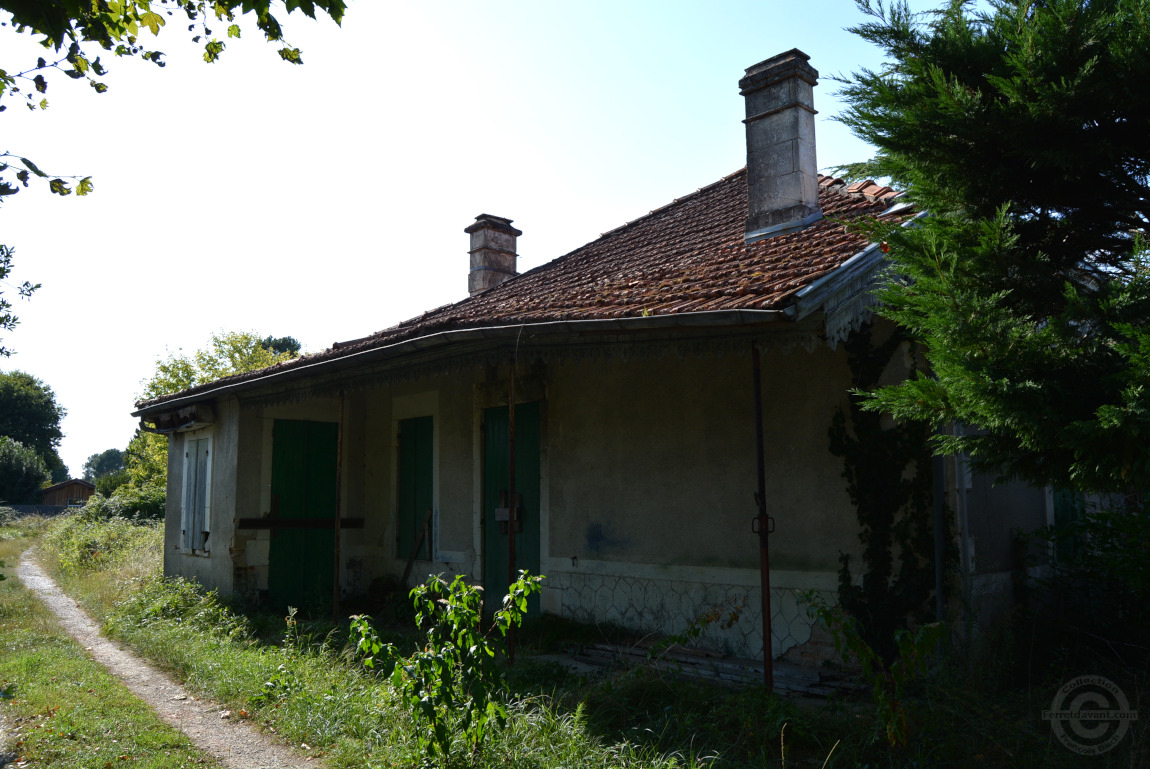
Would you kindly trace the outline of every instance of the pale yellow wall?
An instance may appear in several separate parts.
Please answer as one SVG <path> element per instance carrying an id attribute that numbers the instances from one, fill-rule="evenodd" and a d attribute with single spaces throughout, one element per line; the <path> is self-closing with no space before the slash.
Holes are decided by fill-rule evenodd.
<path id="1" fill-rule="evenodd" d="M 714 356 L 560 363 L 549 368 L 550 555 L 554 558 L 757 569 L 759 562 L 758 538 L 750 530 L 757 481 L 751 356 L 749 349 Z M 772 541 L 772 566 L 789 570 L 835 570 L 838 550 L 857 550 L 854 516 L 841 479 L 842 461 L 828 453 L 828 433 L 835 406 L 843 402 L 848 376 L 842 354 L 821 347 L 812 353 L 769 351 L 763 355 L 764 442 L 766 447 L 768 512 L 776 518 L 777 529 Z"/>

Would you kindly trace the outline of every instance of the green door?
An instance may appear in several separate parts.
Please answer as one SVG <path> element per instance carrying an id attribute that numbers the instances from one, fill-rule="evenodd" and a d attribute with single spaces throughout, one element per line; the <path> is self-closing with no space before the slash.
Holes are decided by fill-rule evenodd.
<path id="1" fill-rule="evenodd" d="M 508 508 L 509 452 L 508 407 L 497 407 L 484 410 L 484 474 L 483 497 L 484 535 L 484 587 L 489 600 L 487 611 L 499 605 L 508 585 L 509 536 L 506 522 L 497 519 L 505 516 L 497 511 Z M 520 500 L 518 516 L 521 522 L 515 537 L 516 569 L 538 574 L 540 567 L 540 403 L 516 404 L 515 413 L 516 430 L 515 441 L 515 491 Z M 539 602 L 537 594 L 530 599 L 529 612 L 538 613 Z"/>
<path id="2" fill-rule="evenodd" d="M 410 558 L 418 536 L 433 502 L 433 417 L 423 416 L 399 421 L 399 460 L 397 484 L 396 556 L 404 560 Z M 431 557 L 431 543 L 426 534 L 422 540 L 416 557 L 428 561 Z"/>
<path id="3" fill-rule="evenodd" d="M 272 517 L 283 520 L 316 519 L 334 519 L 336 500 L 337 423 L 274 420 L 271 491 L 272 497 Z M 319 610 L 331 606 L 334 562 L 334 528 L 314 528 L 272 529 L 269 556 L 268 591 L 271 604 L 277 607 L 293 606 Z"/>

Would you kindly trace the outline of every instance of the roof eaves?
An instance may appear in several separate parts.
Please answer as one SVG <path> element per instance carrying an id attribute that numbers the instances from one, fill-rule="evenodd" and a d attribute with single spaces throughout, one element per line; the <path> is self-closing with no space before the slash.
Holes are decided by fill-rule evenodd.
<path id="1" fill-rule="evenodd" d="M 698 328 L 769 323 L 787 319 L 787 314 L 780 310 L 734 309 L 633 317 L 550 321 L 535 323 L 519 323 L 440 331 L 288 368 L 267 369 L 265 374 L 238 379 L 219 380 L 219 387 L 210 387 L 183 395 L 179 393 L 145 404 L 131 414 L 136 417 L 167 411 L 185 405 L 209 400 L 268 383 L 274 380 L 287 381 L 322 367 L 334 368 L 353 365 L 375 357 L 383 359 L 473 341 L 517 337 L 526 329 L 537 335 L 605 331 L 613 330 L 628 333 L 667 328 L 694 327 Z"/>

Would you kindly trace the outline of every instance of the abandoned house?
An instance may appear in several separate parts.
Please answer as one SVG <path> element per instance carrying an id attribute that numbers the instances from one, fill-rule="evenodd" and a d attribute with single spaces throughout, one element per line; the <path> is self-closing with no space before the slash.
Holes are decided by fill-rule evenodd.
<path id="1" fill-rule="evenodd" d="M 841 552 L 860 557 L 860 523 L 829 434 L 857 380 L 846 348 L 853 333 L 888 339 L 894 328 L 871 315 L 869 291 L 883 263 L 882 250 L 845 224 L 860 217 L 914 217 L 896 191 L 868 182 L 849 184 L 817 173 L 813 92 L 819 73 L 794 49 L 749 68 L 739 84 L 746 104 L 747 166 L 540 267 L 518 275 L 513 220 L 484 214 L 470 224 L 469 297 L 387 329 L 292 361 L 136 404 L 142 425 L 169 436 L 165 569 L 223 591 L 256 594 L 277 605 L 319 603 L 363 593 L 377 580 L 460 573 L 496 592 L 508 585 L 511 538 L 515 567 L 546 575 L 537 609 L 566 617 L 676 634 L 714 608 L 739 608 L 739 622 L 708 627 L 703 642 L 740 656 L 761 657 L 764 651 L 759 510 L 756 408 L 761 410 L 765 506 L 774 523 L 769 552 L 770 644 L 775 657 L 808 641 L 812 627 L 798 595 L 813 589 L 835 600 Z M 935 513 L 949 516 L 968 596 L 977 602 L 1008 598 L 1012 566 L 1009 531 L 1045 525 L 1052 509 L 1044 491 L 995 485 L 966 472 L 960 457 L 932 463 Z M 903 341 L 878 374 L 878 381 L 898 382 L 916 365 L 912 347 Z"/>

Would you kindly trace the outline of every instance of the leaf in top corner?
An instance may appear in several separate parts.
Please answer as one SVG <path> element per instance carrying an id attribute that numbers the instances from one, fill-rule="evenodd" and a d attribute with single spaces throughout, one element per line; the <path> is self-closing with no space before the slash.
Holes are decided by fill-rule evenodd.
<path id="1" fill-rule="evenodd" d="M 154 12 L 149 11 L 143 14 L 139 17 L 139 23 L 149 28 L 153 35 L 158 35 L 160 28 L 166 23 L 162 16 Z"/>
<path id="2" fill-rule="evenodd" d="M 33 173 L 40 177 L 47 177 L 48 175 L 40 170 L 34 163 L 26 158 L 20 157 L 19 160 Z"/>
<path id="3" fill-rule="evenodd" d="M 107 74 L 107 70 L 102 65 L 99 57 L 98 57 L 91 65 L 94 72 L 99 76 L 103 76 Z"/>
<path id="4" fill-rule="evenodd" d="M 303 64 L 301 52 L 298 48 L 283 47 L 278 52 L 282 59 L 288 62 L 296 64 Z"/>
<path id="5" fill-rule="evenodd" d="M 85 196 L 93 191 L 94 187 L 90 177 L 84 177 L 78 184 L 76 190 L 77 196 Z"/>
<path id="6" fill-rule="evenodd" d="M 228 27 L 227 33 L 229 38 L 241 38 L 241 32 L 240 28 L 237 24 L 233 24 Z"/>

